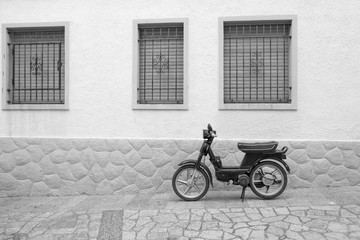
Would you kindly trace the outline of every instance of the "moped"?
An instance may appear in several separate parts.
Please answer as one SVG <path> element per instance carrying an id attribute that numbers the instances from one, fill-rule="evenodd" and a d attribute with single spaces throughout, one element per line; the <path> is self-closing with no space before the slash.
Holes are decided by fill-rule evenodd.
<path id="1" fill-rule="evenodd" d="M 175 193 L 182 199 L 188 201 L 195 201 L 201 199 L 207 193 L 210 183 L 213 187 L 213 179 L 211 171 L 205 164 L 205 157 L 209 154 L 209 159 L 215 170 L 215 176 L 218 181 L 231 183 L 235 185 L 239 185 L 243 187 L 241 197 L 244 202 L 245 193 L 245 189 L 249 186 L 256 195 L 264 199 L 271 199 L 280 195 L 285 189 L 287 185 L 287 174 L 285 168 L 290 174 L 290 167 L 285 163 L 287 148 L 285 145 L 281 150 L 277 149 L 278 142 L 273 141 L 258 143 L 250 143 L 238 142 L 237 147 L 245 154 L 240 166 L 223 166 L 220 157 L 215 155 L 211 148 L 211 144 L 216 136 L 216 132 L 209 123 L 207 129 L 203 130 L 203 141 L 198 158 L 197 160 L 185 160 L 178 164 L 180 166 L 174 174 L 172 180 L 172 186 Z"/>

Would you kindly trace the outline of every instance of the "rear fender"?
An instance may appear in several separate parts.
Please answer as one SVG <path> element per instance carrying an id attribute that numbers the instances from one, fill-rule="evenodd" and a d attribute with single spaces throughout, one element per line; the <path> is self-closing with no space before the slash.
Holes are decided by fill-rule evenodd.
<path id="1" fill-rule="evenodd" d="M 200 168 L 202 168 L 207 174 L 209 178 L 211 186 L 213 187 L 213 181 L 212 174 L 209 168 L 202 162 L 200 162 Z M 177 165 L 182 166 L 188 165 L 192 166 L 196 166 L 195 165 L 197 161 L 195 160 L 185 160 L 181 162 Z"/>
<path id="2" fill-rule="evenodd" d="M 269 161 L 277 163 L 281 163 L 279 164 L 286 169 L 288 173 L 290 173 L 290 169 L 288 165 L 285 162 L 285 161 L 279 158 L 272 157 L 268 157 L 263 159 L 258 159 L 251 167 L 251 172 L 253 168 L 258 164 L 262 162 Z"/>

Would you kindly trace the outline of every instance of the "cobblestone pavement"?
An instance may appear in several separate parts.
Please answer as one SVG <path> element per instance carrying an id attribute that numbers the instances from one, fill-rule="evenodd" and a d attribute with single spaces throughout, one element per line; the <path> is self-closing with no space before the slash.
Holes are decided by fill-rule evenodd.
<path id="1" fill-rule="evenodd" d="M 0 239 L 97 239 L 101 240 L 114 239 L 161 239 L 165 240 L 200 239 L 327 239 L 360 239 L 360 187 L 286 190 L 278 199 L 263 201 L 247 190 L 246 201 L 241 203 L 240 196 L 240 191 L 211 191 L 203 199 L 196 202 L 185 202 L 177 198 L 173 193 L 157 195 L 116 195 L 88 196 L 25 198 L 0 198 Z"/>

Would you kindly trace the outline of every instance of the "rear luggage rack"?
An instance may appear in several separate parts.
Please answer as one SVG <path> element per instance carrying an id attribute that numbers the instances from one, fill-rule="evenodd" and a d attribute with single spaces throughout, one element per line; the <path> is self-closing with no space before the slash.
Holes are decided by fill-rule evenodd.
<path id="1" fill-rule="evenodd" d="M 280 153 L 285 154 L 288 150 L 288 148 L 289 147 L 285 146 L 280 150 L 275 151 L 278 153 Z"/>

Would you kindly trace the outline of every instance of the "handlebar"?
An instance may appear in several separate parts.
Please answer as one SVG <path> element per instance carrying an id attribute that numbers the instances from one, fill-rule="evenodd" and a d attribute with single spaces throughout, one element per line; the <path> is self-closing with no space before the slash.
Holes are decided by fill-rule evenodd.
<path id="1" fill-rule="evenodd" d="M 214 130 L 213 129 L 211 125 L 210 126 L 210 122 L 207 127 L 209 132 L 211 136 L 212 137 L 216 137 L 217 135 L 216 136 L 216 131 Z"/>
<path id="2" fill-rule="evenodd" d="M 215 138 L 217 135 L 216 136 L 216 131 L 211 128 L 213 127 L 209 124 L 208 123 L 207 129 L 203 129 L 203 139 Z"/>

